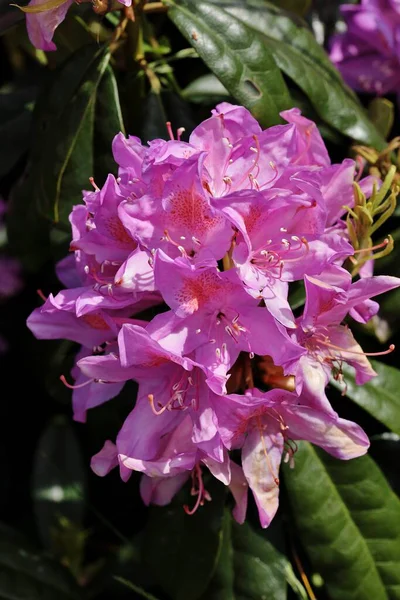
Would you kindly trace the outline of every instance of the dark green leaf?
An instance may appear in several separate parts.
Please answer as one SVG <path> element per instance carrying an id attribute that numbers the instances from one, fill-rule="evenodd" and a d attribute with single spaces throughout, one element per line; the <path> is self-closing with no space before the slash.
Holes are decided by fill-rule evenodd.
<path id="1" fill-rule="evenodd" d="M 280 122 L 279 111 L 291 107 L 291 100 L 286 85 L 270 51 L 264 42 L 261 35 L 255 32 L 253 28 L 219 6 L 200 0 L 168 0 L 170 18 L 196 50 L 202 59 L 235 99 L 249 109 L 264 127 Z"/>
<path id="2" fill-rule="evenodd" d="M 370 103 L 368 107 L 368 113 L 372 122 L 374 123 L 377 129 L 385 139 L 388 138 L 394 122 L 394 115 L 395 113 L 394 104 L 386 98 L 374 98 Z"/>
<path id="3" fill-rule="evenodd" d="M 31 112 L 27 110 L 0 126 L 0 136 L 3 141 L 0 154 L 0 178 L 7 174 L 27 151 L 29 142 L 29 131 L 31 123 Z"/>
<path id="4" fill-rule="evenodd" d="M 186 100 L 196 103 L 200 103 L 215 104 L 224 100 L 230 97 L 229 93 L 216 76 L 211 73 L 209 73 L 198 78 L 191 82 L 182 92 L 183 95 Z"/>
<path id="5" fill-rule="evenodd" d="M 208 588 L 201 600 L 258 600 L 264 598 L 270 600 L 286 599 L 287 582 L 299 598 L 306 600 L 307 595 L 302 585 L 297 579 L 288 560 L 270 542 L 267 538 L 267 532 L 263 531 L 256 533 L 248 524 L 238 525 L 232 518 L 229 512 L 226 512 L 224 518 L 222 546 L 216 570 Z"/>
<path id="6" fill-rule="evenodd" d="M 35 273 L 44 265 L 51 255 L 51 250 L 49 233 L 50 225 L 46 219 L 37 213 L 37 209 L 35 205 L 32 201 L 32 191 L 35 185 L 35 174 L 29 166 L 21 180 L 17 182 L 11 192 L 8 206 L 7 225 L 7 233 L 10 251 L 15 256 L 17 256 L 27 271 Z"/>
<path id="7" fill-rule="evenodd" d="M 293 514 L 302 542 L 314 568 L 323 578 L 332 600 L 398 600 L 400 596 L 400 503 L 377 466 L 369 456 L 347 461 L 339 461 L 303 442 L 296 456 L 296 469 L 284 468 L 284 478 Z"/>
<path id="8" fill-rule="evenodd" d="M 138 595 L 143 598 L 147 600 L 158 600 L 155 596 L 147 592 L 142 588 L 133 583 L 132 582 L 121 577 L 116 576 L 115 579 L 117 581 L 129 589 L 133 591 Z"/>
<path id="9" fill-rule="evenodd" d="M 319 116 L 336 129 L 350 137 L 381 149 L 385 147 L 386 143 L 369 119 L 366 112 L 355 95 L 344 83 L 339 73 L 333 66 L 325 52 L 319 45 L 304 21 L 289 14 L 265 0 L 211 0 L 231 15 L 235 17 L 250 30 L 261 35 L 261 42 L 272 54 L 278 66 L 307 96 Z"/>
<path id="10" fill-rule="evenodd" d="M 277 6 L 282 9 L 292 12 L 298 15 L 304 16 L 309 10 L 311 8 L 312 0 L 271 0 L 273 4 Z"/>
<path id="11" fill-rule="evenodd" d="M 94 110 L 97 88 L 109 61 L 110 55 L 106 50 L 95 45 L 89 45 L 81 49 L 59 68 L 52 79 L 49 87 L 38 102 L 34 123 L 32 155 L 32 169 L 35 174 L 35 185 L 33 189 L 33 195 L 40 212 L 55 222 L 69 228 L 68 217 L 72 206 L 81 200 L 81 189 L 88 187 L 88 178 L 93 175 L 94 166 L 93 155 Z"/>
<path id="12" fill-rule="evenodd" d="M 153 578 L 154 583 L 158 584 L 175 600 L 195 600 L 201 597 L 211 579 L 217 563 L 222 541 L 222 528 L 225 494 L 225 487 L 213 478 L 205 485 L 212 498 L 212 502 L 207 502 L 193 515 L 189 516 L 184 512 L 183 505 L 189 501 L 184 490 L 178 494 L 172 503 L 165 507 L 156 507 L 152 508 L 145 532 L 143 551 L 144 560 Z M 190 497 L 189 502 L 195 501 Z"/>
<path id="13" fill-rule="evenodd" d="M 227 511 L 224 518 L 223 535 L 223 541 L 217 567 L 209 586 L 201 600 L 286 600 L 287 575 L 291 568 L 286 558 L 276 550 L 272 544 L 261 535 L 257 534 L 247 523 L 239 525 L 235 522 Z"/>
<path id="14" fill-rule="evenodd" d="M 167 139 L 168 135 L 166 124 L 168 118 L 164 104 L 162 95 L 150 92 L 143 107 L 143 116 L 141 128 L 141 138 L 145 143 L 150 140 L 156 138 Z"/>
<path id="15" fill-rule="evenodd" d="M 0 178 L 7 174 L 28 149 L 30 136 L 30 130 L 32 115 L 33 105 L 37 89 L 33 86 L 27 86 L 19 89 L 9 89 L 5 88 L 0 91 L 0 135 L 2 140 L 2 144 L 0 150 Z"/>
<path id="16" fill-rule="evenodd" d="M 6 600 L 55 600 L 78 600 L 82 597 L 79 590 L 68 572 L 59 564 L 41 555 L 29 546 L 22 536 L 0 523 L 0 598 Z"/>
<path id="17" fill-rule="evenodd" d="M 100 186 L 104 183 L 108 173 L 116 173 L 117 167 L 112 154 L 112 141 L 116 134 L 120 132 L 125 133 L 117 84 L 114 73 L 111 67 L 108 65 L 98 86 L 96 97 L 94 129 L 94 143 L 95 147 L 94 164 L 94 172 L 96 183 Z"/>
<path id="18" fill-rule="evenodd" d="M 82 524 L 84 513 L 85 479 L 85 472 L 80 449 L 71 425 L 63 417 L 59 416 L 50 423 L 40 438 L 36 451 L 33 470 L 32 489 L 37 527 L 44 545 L 49 549 L 64 552 L 66 548 L 61 548 L 63 531 L 62 530 L 61 521 L 66 519 L 71 525 L 76 527 Z"/>
<path id="19" fill-rule="evenodd" d="M 371 360 L 371 364 L 378 375 L 362 386 L 355 384 L 354 371 L 351 367 L 345 366 L 343 368 L 344 378 L 347 385 L 346 396 L 362 407 L 375 418 L 396 433 L 400 434 L 400 371 L 381 362 Z M 337 381 L 331 379 L 331 384 L 340 389 L 344 389 Z"/>

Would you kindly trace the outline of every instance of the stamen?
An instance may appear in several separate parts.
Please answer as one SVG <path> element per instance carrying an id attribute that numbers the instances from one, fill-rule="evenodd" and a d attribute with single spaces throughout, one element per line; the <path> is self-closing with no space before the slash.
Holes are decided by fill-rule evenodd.
<path id="1" fill-rule="evenodd" d="M 385 240 L 381 243 L 371 247 L 354 250 L 354 254 L 366 252 L 370 252 L 374 250 L 378 250 L 379 249 L 384 248 L 390 243 L 390 239 L 389 238 L 385 238 Z"/>
<path id="2" fill-rule="evenodd" d="M 157 416 L 158 416 L 164 413 L 167 409 L 171 401 L 171 400 L 164 406 L 163 407 L 160 403 L 159 406 L 161 406 L 161 409 L 159 410 L 156 409 L 154 403 L 154 398 L 153 394 L 148 394 L 148 398 L 152 412 Z"/>
<path id="3" fill-rule="evenodd" d="M 185 132 L 185 128 L 183 127 L 181 127 L 177 129 L 177 140 L 180 141 L 181 141 L 181 135 Z"/>
<path id="4" fill-rule="evenodd" d="M 174 135 L 172 129 L 171 122 L 169 121 L 166 122 L 166 126 L 170 139 L 170 140 L 174 141 Z"/>
<path id="5" fill-rule="evenodd" d="M 80 384 L 76 385 L 69 384 L 66 380 L 65 376 L 61 374 L 60 379 L 64 385 L 68 388 L 73 390 L 82 388 L 94 382 L 99 382 L 94 379 L 90 379 Z"/>
<path id="6" fill-rule="evenodd" d="M 395 345 L 391 344 L 387 350 L 379 352 L 360 352 L 347 349 L 336 345 L 331 343 L 327 337 L 328 336 L 324 336 L 325 339 L 315 338 L 315 341 L 327 347 L 335 349 L 345 353 L 350 354 L 362 356 L 369 356 L 373 357 L 386 355 L 392 353 L 395 349 Z"/>
<path id="7" fill-rule="evenodd" d="M 186 514 L 191 515 L 195 514 L 195 513 L 199 507 L 204 505 L 205 501 L 211 501 L 211 497 L 209 493 L 205 490 L 204 485 L 202 478 L 201 466 L 197 463 L 192 472 L 192 481 L 191 496 L 197 496 L 196 502 L 193 508 L 189 509 L 188 505 L 184 505 L 183 507 Z"/>
<path id="8" fill-rule="evenodd" d="M 260 416 L 257 416 L 257 426 L 259 431 L 261 442 L 262 442 L 263 452 L 267 462 L 268 469 L 273 478 L 275 484 L 278 488 L 280 483 L 279 479 L 274 473 L 270 459 L 268 453 L 263 432 L 263 427 L 261 421 Z"/>
<path id="9" fill-rule="evenodd" d="M 89 177 L 89 180 L 92 186 L 94 187 L 95 191 L 100 191 L 100 189 L 95 182 L 93 177 Z"/>
<path id="10" fill-rule="evenodd" d="M 187 257 L 187 254 L 185 250 L 182 245 L 181 245 L 171 238 L 168 232 L 168 230 L 164 230 L 164 237 L 160 239 L 163 240 L 167 241 L 176 247 L 177 247 L 180 252 L 181 252 L 182 256 Z"/>
<path id="11" fill-rule="evenodd" d="M 36 292 L 43 301 L 46 302 L 47 300 L 47 299 L 42 291 L 43 290 L 38 289 L 37 291 L 36 289 Z"/>

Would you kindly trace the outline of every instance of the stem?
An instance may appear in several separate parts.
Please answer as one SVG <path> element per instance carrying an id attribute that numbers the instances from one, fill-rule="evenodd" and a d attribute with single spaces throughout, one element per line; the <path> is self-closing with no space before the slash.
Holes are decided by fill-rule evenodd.
<path id="1" fill-rule="evenodd" d="M 302 581 L 305 588 L 310 599 L 311 600 L 317 600 L 317 599 L 311 587 L 310 583 L 301 563 L 300 559 L 295 548 L 292 543 L 292 552 L 294 560 Z"/>
<path id="2" fill-rule="evenodd" d="M 162 2 L 155 2 L 148 4 L 144 5 L 142 9 L 144 13 L 148 14 L 155 13 L 167 12 L 168 8 L 169 7 Z"/>

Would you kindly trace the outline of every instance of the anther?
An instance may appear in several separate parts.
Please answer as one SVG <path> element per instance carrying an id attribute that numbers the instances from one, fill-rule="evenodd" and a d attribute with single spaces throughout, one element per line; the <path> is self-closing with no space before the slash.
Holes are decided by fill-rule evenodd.
<path id="1" fill-rule="evenodd" d="M 177 129 L 177 137 L 178 141 L 181 141 L 181 135 L 185 132 L 185 128 L 183 127 L 181 127 Z"/>
<path id="2" fill-rule="evenodd" d="M 93 177 L 89 177 L 89 180 L 92 186 L 94 187 L 95 191 L 100 191 L 100 189 L 96 184 Z"/>

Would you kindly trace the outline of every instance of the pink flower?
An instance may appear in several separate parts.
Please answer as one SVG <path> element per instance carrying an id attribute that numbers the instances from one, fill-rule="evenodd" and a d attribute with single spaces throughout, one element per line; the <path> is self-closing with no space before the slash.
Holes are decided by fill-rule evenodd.
<path id="1" fill-rule="evenodd" d="M 398 3 L 393 0 L 362 0 L 361 5 L 342 5 L 341 10 L 347 26 L 347 32 L 335 35 L 332 40 L 330 56 L 334 64 L 338 67 L 347 83 L 354 89 L 358 91 L 372 93 L 379 96 L 391 92 L 398 93 L 400 78 L 399 70 L 400 62 L 400 12 Z"/>
<path id="2" fill-rule="evenodd" d="M 56 29 L 62 22 L 65 18 L 69 8 L 73 5 L 73 0 L 31 0 L 26 7 L 20 7 L 26 14 L 26 22 L 29 39 L 34 47 L 41 50 L 48 51 L 52 51 L 56 50 L 56 46 L 52 40 Z M 131 0 L 119 0 L 124 6 L 131 6 Z"/>
<path id="3" fill-rule="evenodd" d="M 400 282 L 398 278 L 383 276 L 360 279 L 352 285 L 350 273 L 340 268 L 334 268 L 319 279 L 305 275 L 306 302 L 302 316 L 297 321 L 297 329 L 291 333 L 292 337 L 308 351 L 298 360 L 285 365 L 286 369 L 295 375 L 297 393 L 307 392 L 316 404 L 328 410 L 330 406 L 325 394 L 325 388 L 331 375 L 340 378 L 342 363 L 346 362 L 355 368 L 356 383 L 360 385 L 368 381 L 376 375 L 369 362 L 366 354 L 355 340 L 351 331 L 347 325 L 340 325 L 347 313 L 352 314 L 355 307 L 359 307 L 372 297 L 399 286 Z"/>
<path id="4" fill-rule="evenodd" d="M 280 390 L 263 393 L 256 389 L 251 389 L 244 395 L 235 395 L 227 396 L 218 403 L 218 419 L 221 437 L 228 448 L 242 448 L 242 465 L 244 474 L 253 493 L 258 508 L 261 525 L 267 527 L 277 511 L 279 494 L 279 469 L 282 457 L 294 467 L 295 440 L 307 440 L 320 446 L 332 455 L 342 459 L 354 458 L 365 454 L 369 446 L 368 438 L 361 428 L 356 424 L 339 418 L 334 414 L 315 409 L 307 405 L 307 398 L 303 396 L 299 398 L 294 394 Z"/>

